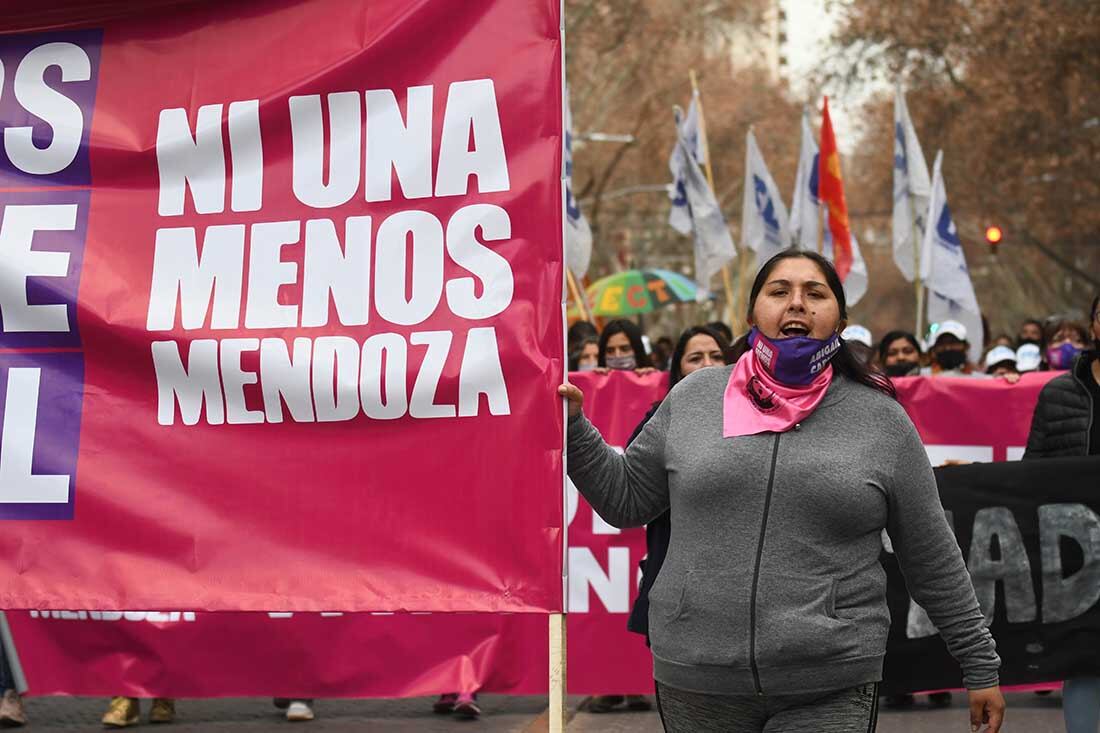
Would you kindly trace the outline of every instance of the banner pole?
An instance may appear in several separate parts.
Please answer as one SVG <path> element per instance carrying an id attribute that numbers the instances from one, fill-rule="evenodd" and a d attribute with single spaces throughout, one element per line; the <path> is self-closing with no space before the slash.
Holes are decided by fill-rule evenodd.
<path id="1" fill-rule="evenodd" d="M 586 321 L 592 322 L 591 312 L 589 312 L 585 298 L 582 295 L 574 275 L 570 269 L 566 267 L 566 271 L 568 286 L 572 297 L 577 304 L 578 310 Z"/>
<path id="2" fill-rule="evenodd" d="M 915 336 L 923 342 L 924 290 L 921 275 L 921 249 L 923 245 L 923 240 L 918 229 L 912 195 L 907 195 L 913 229 L 914 244 L 913 248 L 914 256 L 914 280 L 916 307 L 915 324 Z"/>
<path id="3" fill-rule="evenodd" d="M 568 514 L 567 431 L 563 430 L 562 439 L 562 465 L 560 504 L 562 512 L 561 551 L 561 612 L 549 615 L 548 726 L 549 733 L 565 733 L 566 717 L 566 660 L 567 652 L 565 640 L 566 614 L 568 607 L 568 586 L 569 564 L 568 537 Z M 559 38 L 561 57 L 562 128 L 563 156 L 564 161 L 566 67 L 565 52 L 565 0 L 558 0 Z M 571 270 L 565 265 L 566 279 L 581 312 L 591 322 L 591 315 Z M 566 264 L 566 219 L 563 205 L 561 212 L 562 262 Z M 563 326 L 562 353 L 567 357 L 566 307 L 564 301 L 561 314 Z M 561 399 L 562 425 L 568 426 L 568 405 L 566 399 Z M 566 191 L 563 163 L 562 174 L 562 203 L 564 204 Z M 568 382 L 568 371 L 563 372 L 563 381 Z"/>
<path id="4" fill-rule="evenodd" d="M 566 615 L 562 613 L 549 615 L 550 660 L 549 669 L 550 691 L 548 733 L 564 733 L 566 722 L 566 691 L 565 687 L 566 671 Z"/>
<path id="5" fill-rule="evenodd" d="M 696 99 L 700 130 L 703 138 L 705 160 L 704 161 L 704 169 L 708 183 L 717 202 L 717 193 L 715 185 L 709 149 L 709 141 L 706 134 L 705 118 L 702 101 L 698 86 L 696 73 L 694 69 L 689 69 L 689 76 L 693 95 Z M 726 311 L 727 320 L 732 329 L 735 309 L 734 294 L 728 264 L 723 264 L 721 271 L 727 304 Z M 709 283 L 699 283 L 704 287 L 709 290 Z"/>

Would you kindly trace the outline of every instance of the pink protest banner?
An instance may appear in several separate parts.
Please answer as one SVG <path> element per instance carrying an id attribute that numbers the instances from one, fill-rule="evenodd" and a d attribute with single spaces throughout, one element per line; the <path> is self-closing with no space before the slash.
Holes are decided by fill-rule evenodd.
<path id="1" fill-rule="evenodd" d="M 271 618 L 264 614 L 98 614 L 54 611 L 8 613 L 33 694 L 111 694 L 199 696 L 310 694 L 319 697 L 371 697 L 424 695 L 460 689 L 527 694 L 546 692 L 547 632 L 543 618 L 528 614 L 341 615 L 297 614 L 290 618 Z M 637 594 L 637 568 L 646 551 L 642 529 L 617 530 L 603 523 L 571 486 L 569 493 L 569 690 L 575 694 L 652 692 L 651 661 L 643 638 L 626 630 L 626 616 Z M 1015 386 L 1000 380 L 917 378 L 897 380 L 899 396 L 925 440 L 928 452 L 962 460 L 979 448 L 1004 459 L 1025 442 L 1038 392 L 1054 373 L 1027 375 Z M 586 412 L 612 445 L 623 446 L 651 404 L 665 393 L 666 374 L 637 377 L 630 372 L 607 375 L 571 374 L 570 378 L 584 390 Z M 285 659 L 296 660 L 290 679 Z"/>
<path id="2" fill-rule="evenodd" d="M 4 433 L 0 472 L 0 608 L 552 612 L 562 609 L 561 407 L 553 392 L 563 375 L 561 194 L 562 140 L 560 8 L 558 2 L 431 0 L 254 0 L 240 3 L 162 3 L 136 11 L 132 3 L 39 3 L 0 18 L 0 129 L 0 226 L 6 273 L 0 285 L 0 412 Z"/>

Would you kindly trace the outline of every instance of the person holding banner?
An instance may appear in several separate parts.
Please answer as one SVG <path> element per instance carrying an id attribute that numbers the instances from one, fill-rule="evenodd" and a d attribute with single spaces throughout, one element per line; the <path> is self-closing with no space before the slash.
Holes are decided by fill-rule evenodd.
<path id="1" fill-rule="evenodd" d="M 944 515 L 931 466 L 915 427 L 895 399 L 889 379 L 857 361 L 839 337 L 848 317 L 842 284 L 832 264 L 814 252 L 785 251 L 771 258 L 759 272 L 750 291 L 747 320 L 753 330 L 734 347 L 735 365 L 700 370 L 676 385 L 623 456 L 615 453 L 583 415 L 583 394 L 572 384 L 558 388 L 569 404 L 568 463 L 570 478 L 605 521 L 619 527 L 640 526 L 670 510 L 672 530 L 666 561 L 650 593 L 649 625 L 658 705 L 666 730 L 674 733 L 709 731 L 855 733 L 873 730 L 890 618 L 879 557 L 882 529 L 888 530 L 912 596 L 928 613 L 961 666 L 969 694 L 971 729 L 998 733 L 1004 716 L 997 656 L 958 545 Z"/>
<path id="2" fill-rule="evenodd" d="M 1100 455 L 1100 420 L 1096 419 L 1100 402 L 1100 294 L 1092 300 L 1090 311 L 1090 326 L 1091 346 L 1085 351 L 1082 336 L 1074 329 L 1062 324 L 1051 330 L 1053 338 L 1049 340 L 1048 358 L 1053 366 L 1066 356 L 1059 351 L 1069 351 L 1068 345 L 1077 352 L 1068 372 L 1053 379 L 1043 387 L 1034 411 L 1024 460 L 1089 455 Z M 1063 709 L 1067 733 L 1096 733 L 1100 725 L 1100 677 L 1083 677 L 1065 680 Z"/>
<path id="3" fill-rule="evenodd" d="M 725 365 L 730 361 L 724 335 L 708 326 L 693 326 L 682 333 L 671 355 L 669 374 L 669 392 L 684 378 L 700 369 Z M 671 531 L 670 514 L 666 512 L 646 525 L 646 558 L 639 564 L 642 571 L 639 594 L 634 603 L 627 624 L 628 630 L 645 635 L 649 644 L 649 592 L 659 573 L 666 557 Z M 661 405 L 658 401 L 651 408 L 636 428 L 627 442 L 627 447 L 635 440 Z"/>
<path id="4" fill-rule="evenodd" d="M 911 333 L 899 330 L 888 332 L 881 340 L 878 347 L 878 365 L 889 377 L 919 376 L 921 367 L 922 350 L 916 337 Z"/>
<path id="5" fill-rule="evenodd" d="M 655 370 L 644 345 L 640 328 L 630 320 L 618 319 L 608 322 L 599 337 L 598 348 L 598 364 L 597 371 L 618 370 L 633 370 L 639 373 L 647 373 Z"/>

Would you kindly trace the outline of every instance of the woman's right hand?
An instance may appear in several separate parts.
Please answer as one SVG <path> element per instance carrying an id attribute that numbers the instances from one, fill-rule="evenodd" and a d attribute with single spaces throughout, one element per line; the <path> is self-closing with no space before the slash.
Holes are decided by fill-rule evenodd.
<path id="1" fill-rule="evenodd" d="M 571 384 L 561 384 L 558 389 L 559 395 L 567 400 L 568 404 L 568 414 L 570 418 L 582 413 L 583 397 L 583 393 L 579 388 Z"/>

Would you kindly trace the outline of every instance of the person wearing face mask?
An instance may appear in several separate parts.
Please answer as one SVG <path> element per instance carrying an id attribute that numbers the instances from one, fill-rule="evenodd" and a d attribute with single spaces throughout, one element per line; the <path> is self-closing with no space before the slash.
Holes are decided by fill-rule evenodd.
<path id="1" fill-rule="evenodd" d="M 1071 320 L 1062 319 L 1051 323 L 1047 328 L 1044 335 L 1047 346 L 1045 352 L 1045 361 L 1050 370 L 1061 371 L 1070 369 L 1078 356 L 1086 350 L 1089 337 L 1088 330 L 1081 324 Z"/>
<path id="2" fill-rule="evenodd" d="M 634 322 L 624 319 L 609 321 L 600 336 L 598 346 L 598 371 L 617 370 L 633 370 L 639 373 L 655 371 L 644 345 L 641 330 Z"/>
<path id="3" fill-rule="evenodd" d="M 849 733 L 875 730 L 878 692 L 890 621 L 879 558 L 882 530 L 888 531 L 912 596 L 927 611 L 961 666 L 970 695 L 970 724 L 998 733 L 1005 705 L 998 686 L 999 660 L 957 543 L 945 517 L 928 457 L 914 426 L 897 401 L 888 378 L 856 360 L 839 336 L 847 317 L 843 287 L 831 263 L 815 253 L 790 250 L 772 257 L 757 274 L 749 295 L 747 321 L 752 330 L 734 346 L 732 366 L 700 370 L 674 387 L 623 456 L 609 448 L 582 412 L 583 394 L 573 384 L 558 387 L 568 402 L 568 465 L 570 478 L 606 522 L 618 527 L 639 526 L 671 510 L 672 531 L 665 563 L 650 592 L 649 628 L 659 708 L 666 732 L 704 731 Z"/>
<path id="4" fill-rule="evenodd" d="M 973 367 L 967 360 L 967 354 L 969 346 L 966 327 L 957 321 L 947 320 L 940 323 L 936 331 L 933 343 L 929 351 L 932 363 L 930 367 L 922 372 L 934 376 L 953 376 L 957 377 L 970 376 L 974 373 Z"/>
<path id="5" fill-rule="evenodd" d="M 684 378 L 700 369 L 726 365 L 729 361 L 728 348 L 721 347 L 725 336 L 708 326 L 694 326 L 684 331 L 680 336 L 671 356 L 669 375 L 669 392 Z M 667 551 L 671 528 L 670 513 L 666 512 L 646 526 L 647 554 L 641 564 L 642 574 L 639 594 L 633 606 L 627 626 L 630 631 L 648 636 L 648 594 L 663 564 Z M 638 436 L 660 406 L 660 400 L 652 407 L 636 428 L 628 441 L 627 446 Z"/>
<path id="6" fill-rule="evenodd" d="M 887 376 L 893 377 L 916 376 L 920 375 L 922 351 L 919 342 L 913 334 L 905 331 L 895 330 L 886 334 L 880 342 L 878 348 L 878 363 Z"/>
<path id="7" fill-rule="evenodd" d="M 622 370 L 633 369 L 640 374 L 655 371 L 647 360 L 640 364 L 634 355 L 640 353 L 648 360 L 645 347 L 641 339 L 641 331 L 631 320 L 610 320 L 599 340 L 598 364 L 596 371 Z M 649 710 L 652 706 L 646 698 L 637 694 L 594 694 L 582 700 L 577 709 L 592 713 L 606 713 L 621 709 L 619 705 L 625 705 L 625 709 L 638 711 Z M 680 377 L 675 375 L 675 370 L 670 369 L 669 380 L 679 381 Z M 674 350 L 671 358 L 670 365 L 676 361 L 676 354 Z M 650 417 L 652 410 L 649 415 L 642 419 L 643 426 Z"/>
<path id="8" fill-rule="evenodd" d="M 1035 319 L 1028 319 L 1022 323 L 1018 332 L 1016 347 L 1018 348 L 1026 344 L 1034 344 L 1042 349 L 1044 328 L 1042 321 Z"/>
<path id="9" fill-rule="evenodd" d="M 589 371 L 593 370 L 598 366 L 599 348 L 599 342 L 597 336 L 585 337 L 570 350 L 569 361 L 569 371 Z"/>
<path id="10" fill-rule="evenodd" d="M 1076 356 L 1068 371 L 1050 380 L 1042 389 L 1034 411 L 1024 460 L 1075 456 L 1100 455 L 1100 421 L 1096 418 L 1100 403 L 1100 293 L 1091 302 L 1089 314 L 1088 344 Z M 1063 708 L 1067 733 L 1096 733 L 1100 724 L 1100 677 L 1066 679 L 1063 690 Z M 1055 338 L 1065 335 L 1066 324 L 1054 331 Z"/>

